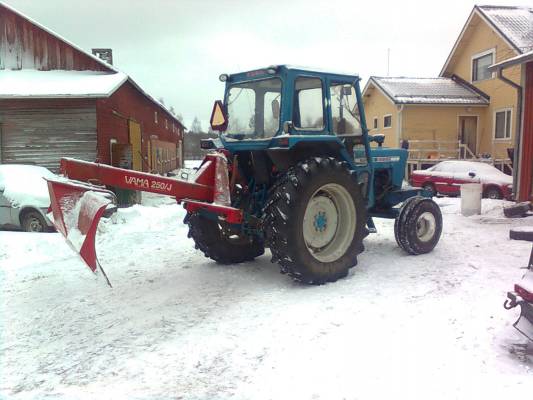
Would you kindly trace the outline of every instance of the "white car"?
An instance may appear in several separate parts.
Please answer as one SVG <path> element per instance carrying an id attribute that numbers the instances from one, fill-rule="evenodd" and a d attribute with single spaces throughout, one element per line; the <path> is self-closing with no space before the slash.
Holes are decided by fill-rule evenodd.
<path id="1" fill-rule="evenodd" d="M 50 203 L 47 185 L 44 178 L 54 178 L 55 176 L 52 172 L 43 167 L 30 165 L 2 164 L 0 167 L 0 227 L 10 229 L 19 229 L 30 232 L 45 232 L 53 229 L 52 223 L 46 216 Z"/>
<path id="2" fill-rule="evenodd" d="M 512 194 L 512 177 L 506 174 L 489 164 L 481 162 L 456 160 L 451 160 L 447 161 L 443 161 L 425 170 L 417 170 L 412 172 L 410 182 L 413 187 L 420 187 L 430 192 L 434 195 L 438 194 L 453 195 L 458 195 L 460 191 L 460 185 L 467 183 L 481 183 L 483 186 L 483 196 L 487 198 L 496 199 L 510 199 Z"/>

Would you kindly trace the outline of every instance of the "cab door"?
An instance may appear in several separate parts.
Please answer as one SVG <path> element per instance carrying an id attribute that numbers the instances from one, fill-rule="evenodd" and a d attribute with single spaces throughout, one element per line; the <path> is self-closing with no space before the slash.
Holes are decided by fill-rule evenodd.
<path id="1" fill-rule="evenodd" d="M 353 83 L 340 80 L 334 80 L 328 79 L 327 84 L 329 111 L 329 120 L 330 132 L 338 136 L 344 137 L 357 136 L 361 136 L 362 132 L 357 101 L 356 90 Z"/>
<path id="2" fill-rule="evenodd" d="M 303 74 L 296 77 L 294 81 L 293 112 L 292 120 L 294 128 L 296 134 L 323 134 L 327 133 L 326 104 L 327 104 L 325 87 L 325 83 L 322 78 L 311 74 Z"/>

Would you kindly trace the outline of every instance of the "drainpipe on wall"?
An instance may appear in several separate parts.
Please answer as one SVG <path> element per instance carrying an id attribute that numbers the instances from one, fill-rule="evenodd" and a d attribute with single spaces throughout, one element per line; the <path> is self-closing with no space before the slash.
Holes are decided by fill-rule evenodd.
<path id="1" fill-rule="evenodd" d="M 401 138 L 402 128 L 402 113 L 404 106 L 404 104 L 403 104 L 398 108 L 397 121 L 397 127 L 396 131 L 397 141 L 397 146 L 400 147 L 401 147 L 401 142 L 402 136 Z"/>
<path id="2" fill-rule="evenodd" d="M 515 197 L 517 196 L 518 186 L 517 188 L 518 180 L 518 175 L 520 159 L 519 149 L 520 145 L 521 133 L 522 111 L 522 89 L 521 85 L 517 84 L 511 80 L 503 76 L 503 68 L 499 66 L 498 70 L 498 78 L 512 87 L 515 88 L 517 95 L 517 120 L 515 132 L 515 143 L 513 151 L 513 193 Z"/>

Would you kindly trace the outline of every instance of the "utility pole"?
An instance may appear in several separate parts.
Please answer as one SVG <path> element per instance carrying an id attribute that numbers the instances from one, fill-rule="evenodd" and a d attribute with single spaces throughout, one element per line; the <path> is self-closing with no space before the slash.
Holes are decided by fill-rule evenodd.
<path id="1" fill-rule="evenodd" d="M 387 76 L 391 75 L 390 74 L 390 48 L 388 48 L 387 51 Z"/>

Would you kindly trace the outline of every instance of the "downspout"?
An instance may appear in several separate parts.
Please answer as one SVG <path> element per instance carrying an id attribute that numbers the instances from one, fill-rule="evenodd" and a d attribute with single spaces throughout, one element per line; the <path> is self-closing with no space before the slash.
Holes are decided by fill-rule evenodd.
<path id="1" fill-rule="evenodd" d="M 402 105 L 398 108 L 397 128 L 396 130 L 397 142 L 397 146 L 400 147 L 401 147 L 401 141 L 402 137 L 401 137 L 403 121 L 402 116 L 402 112 L 404 108 L 404 104 L 400 104 Z"/>
<path id="2" fill-rule="evenodd" d="M 499 66 L 498 70 L 498 78 L 512 87 L 515 88 L 517 95 L 517 120 L 515 132 L 515 145 L 513 151 L 513 194 L 516 198 L 518 189 L 517 185 L 518 183 L 518 170 L 519 172 L 520 154 L 519 150 L 521 139 L 522 107 L 522 89 L 521 85 L 517 84 L 511 80 L 503 76 L 503 68 Z"/>

